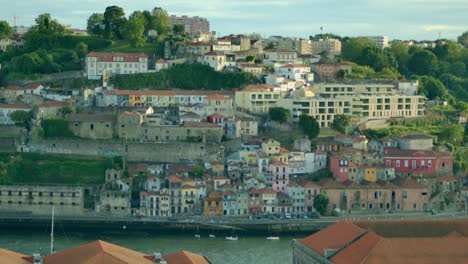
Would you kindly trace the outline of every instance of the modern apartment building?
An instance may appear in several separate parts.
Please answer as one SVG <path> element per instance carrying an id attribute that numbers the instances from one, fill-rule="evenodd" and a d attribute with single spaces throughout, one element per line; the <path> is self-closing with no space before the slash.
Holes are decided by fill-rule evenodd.
<path id="1" fill-rule="evenodd" d="M 336 56 L 341 54 L 341 41 L 336 39 L 321 39 L 317 40 L 313 40 L 310 42 L 311 48 L 311 54 L 318 54 L 322 52 L 326 51 L 331 55 L 332 55 Z"/>
<path id="2" fill-rule="evenodd" d="M 200 17 L 196 16 L 192 17 L 185 16 L 179 16 L 171 15 L 171 17 L 170 17 L 172 25 L 178 25 L 176 24 L 184 25 L 185 29 L 186 32 L 190 34 L 202 33 L 206 34 L 210 33 L 210 25 L 209 21 L 205 18 Z"/>
<path id="3" fill-rule="evenodd" d="M 246 87 L 240 91 L 236 91 L 235 98 L 235 103 L 238 108 L 241 108 L 253 113 L 267 113 L 271 107 L 276 107 L 278 102 L 281 97 L 281 93 L 278 87 L 271 85 L 264 85 L 250 85 Z"/>
<path id="4" fill-rule="evenodd" d="M 100 79 L 105 71 L 110 75 L 127 74 L 144 73 L 148 72 L 148 56 L 144 53 L 125 53 L 103 52 L 89 52 L 86 57 L 86 67 L 85 71 L 88 79 L 92 79 L 96 80 Z"/>

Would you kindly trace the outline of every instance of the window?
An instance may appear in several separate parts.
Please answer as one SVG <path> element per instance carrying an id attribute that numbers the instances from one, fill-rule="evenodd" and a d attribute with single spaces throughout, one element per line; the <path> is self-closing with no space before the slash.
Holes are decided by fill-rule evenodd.
<path id="1" fill-rule="evenodd" d="M 396 163 L 396 167 L 400 167 L 400 160 L 397 160 Z"/>
<path id="2" fill-rule="evenodd" d="M 408 160 L 405 160 L 404 163 L 404 167 L 407 168 L 408 166 Z"/>
<path id="3" fill-rule="evenodd" d="M 415 169 L 416 167 L 416 160 L 413 160 L 412 163 L 412 168 Z"/>
<path id="4" fill-rule="evenodd" d="M 90 129 L 93 130 L 94 128 L 94 124 L 90 124 Z"/>
<path id="5" fill-rule="evenodd" d="M 408 194 L 407 191 L 403 191 L 403 199 L 407 199 L 408 198 Z"/>
<path id="6" fill-rule="evenodd" d="M 428 160 L 427 164 L 428 162 L 428 164 L 429 169 L 432 165 L 432 162 L 433 161 L 429 160 Z"/>

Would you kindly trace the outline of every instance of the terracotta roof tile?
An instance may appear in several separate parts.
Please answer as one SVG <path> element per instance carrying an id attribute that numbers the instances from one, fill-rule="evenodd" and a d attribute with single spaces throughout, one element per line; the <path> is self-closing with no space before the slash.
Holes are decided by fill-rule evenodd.
<path id="1" fill-rule="evenodd" d="M 299 241 L 301 243 L 305 246 L 309 248 L 318 254 L 324 257 L 325 249 L 339 249 L 365 233 L 365 230 L 354 224 L 350 222 L 346 221 L 341 221 L 326 228 L 318 232 Z"/>
<path id="2" fill-rule="evenodd" d="M 69 104 L 65 102 L 53 101 L 48 101 L 41 104 L 37 105 L 38 108 L 42 108 L 55 107 L 64 107 L 69 105 Z"/>
<path id="3" fill-rule="evenodd" d="M 163 255 L 163 259 L 169 264 L 210 264 L 212 263 L 207 257 L 199 255 L 186 251 L 181 251 L 171 254 Z"/>
<path id="4" fill-rule="evenodd" d="M 21 104 L 0 104 L 0 109 L 18 109 L 31 110 L 31 107 L 29 105 Z"/>
<path id="5" fill-rule="evenodd" d="M 379 236 L 373 232 L 368 232 L 353 243 L 344 249 L 340 251 L 330 259 L 334 264 L 363 263 L 368 255 L 372 250 L 383 238 Z"/>
<path id="6" fill-rule="evenodd" d="M 28 261 L 24 258 L 27 258 L 27 256 L 16 252 L 5 249 L 0 248 L 0 263 L 11 264 L 30 264 L 32 263 Z"/>
<path id="7" fill-rule="evenodd" d="M 97 241 L 75 247 L 49 255 L 44 257 L 44 263 L 51 264 L 61 264 L 65 263 L 70 264 L 98 264 L 102 263 L 111 264 L 136 264 L 155 263 L 147 258 L 145 254 L 99 240 Z"/>

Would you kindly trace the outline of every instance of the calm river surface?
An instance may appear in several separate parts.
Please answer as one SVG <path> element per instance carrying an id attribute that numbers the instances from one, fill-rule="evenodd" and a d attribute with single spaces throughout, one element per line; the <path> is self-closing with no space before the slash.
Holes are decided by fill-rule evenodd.
<path id="1" fill-rule="evenodd" d="M 208 256 L 215 264 L 234 263 L 291 263 L 292 259 L 291 242 L 293 238 L 302 238 L 304 235 L 296 237 L 290 236 L 281 236 L 279 241 L 270 241 L 266 240 L 267 234 L 263 237 L 259 236 L 239 236 L 239 241 L 228 241 L 223 238 L 227 235 L 218 234 L 216 238 L 208 238 L 208 234 L 202 234 L 200 239 L 194 238 L 194 233 L 180 234 L 157 234 L 136 233 L 96 234 L 83 232 L 79 234 L 75 233 L 68 233 L 57 225 L 55 237 L 55 249 L 58 251 L 99 239 L 103 240 L 148 254 L 155 252 L 161 252 L 165 254 L 171 253 L 182 250 L 186 250 Z M 30 255 L 39 252 L 43 255 L 47 254 L 50 249 L 50 230 L 45 226 L 43 232 L 35 230 L 31 231 L 5 230 L 0 230 L 0 247 Z"/>

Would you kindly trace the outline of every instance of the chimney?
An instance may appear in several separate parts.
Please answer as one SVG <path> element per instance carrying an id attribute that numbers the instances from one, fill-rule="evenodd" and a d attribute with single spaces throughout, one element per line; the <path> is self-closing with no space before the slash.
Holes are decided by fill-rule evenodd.
<path id="1" fill-rule="evenodd" d="M 162 254 L 158 252 L 154 252 L 156 253 L 153 253 L 155 263 L 160 264 L 167 264 L 167 262 L 162 258 Z"/>
<path id="2" fill-rule="evenodd" d="M 40 254 L 33 254 L 33 264 L 43 264 L 43 260 Z"/>

